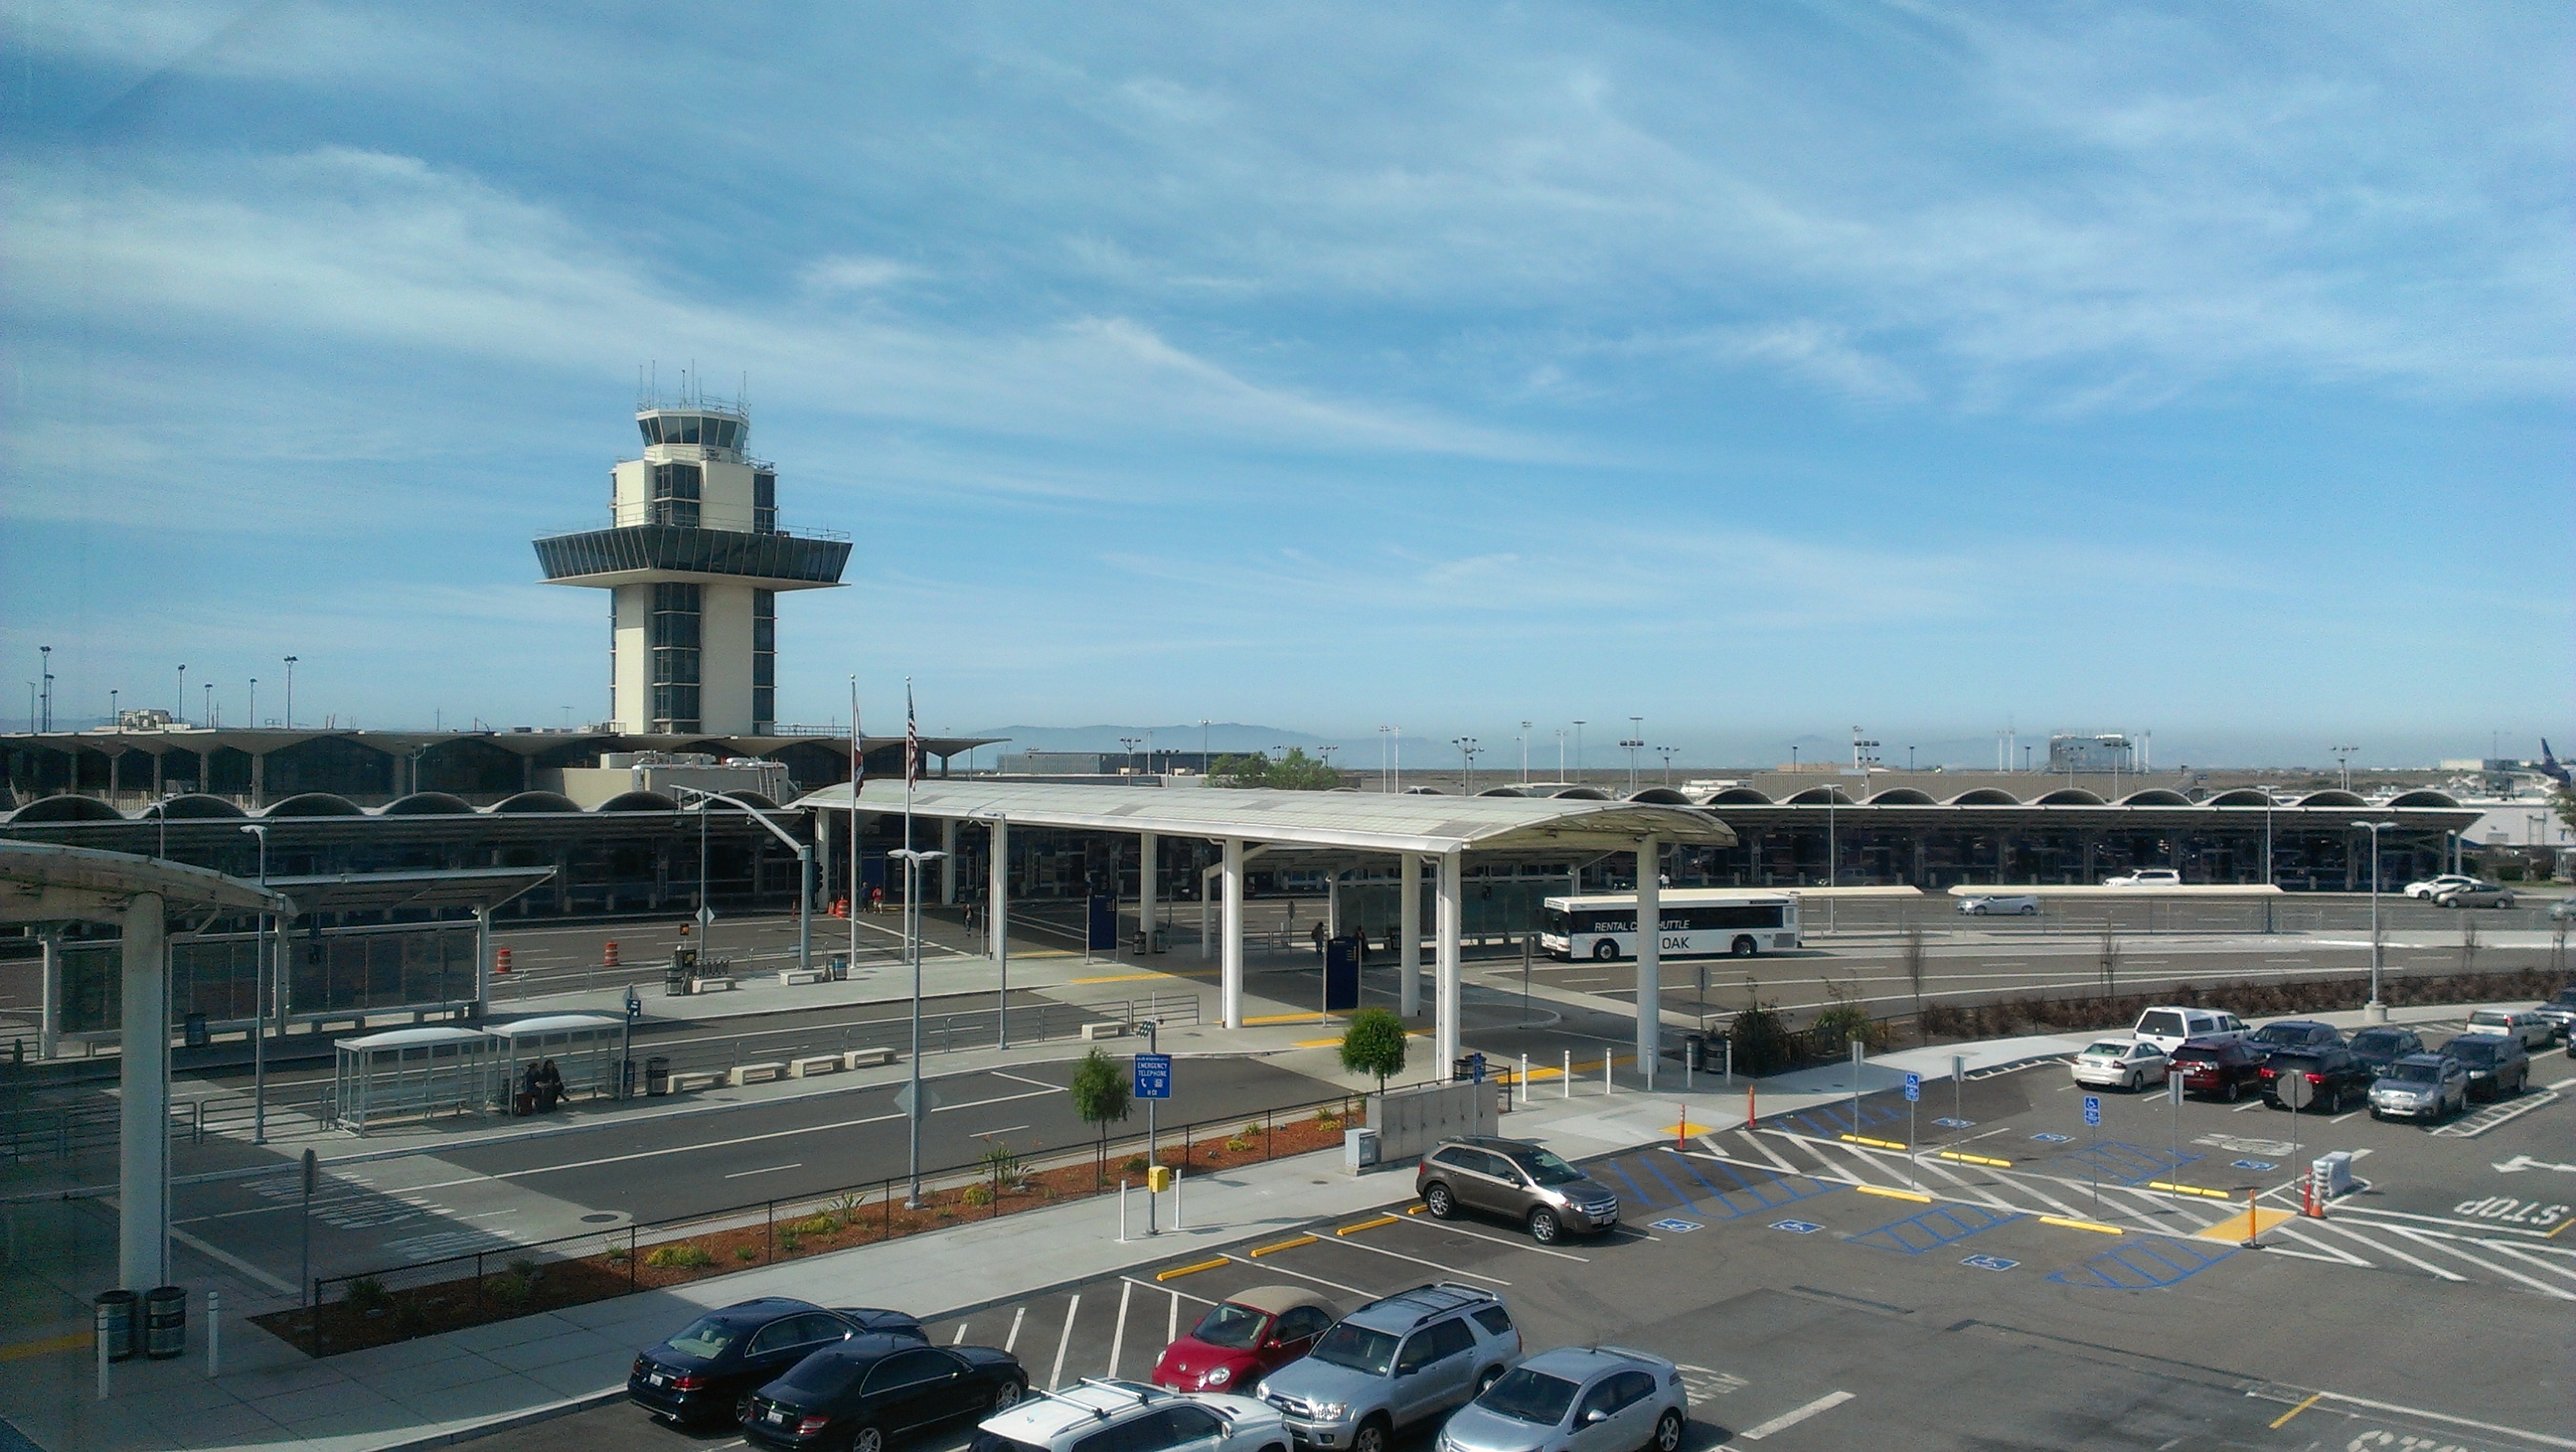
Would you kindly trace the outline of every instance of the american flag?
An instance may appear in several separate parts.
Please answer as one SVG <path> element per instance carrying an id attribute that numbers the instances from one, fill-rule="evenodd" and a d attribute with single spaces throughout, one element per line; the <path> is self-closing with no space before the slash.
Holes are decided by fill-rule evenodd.
<path id="1" fill-rule="evenodd" d="M 905 779 L 908 785 L 919 781 L 921 777 L 921 745 L 910 684 L 907 682 L 907 709 L 905 755 Z"/>

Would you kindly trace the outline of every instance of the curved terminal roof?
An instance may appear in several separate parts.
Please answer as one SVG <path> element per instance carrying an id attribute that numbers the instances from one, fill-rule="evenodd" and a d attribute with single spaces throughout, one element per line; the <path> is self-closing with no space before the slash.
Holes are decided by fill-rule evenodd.
<path id="1" fill-rule="evenodd" d="M 1023 825 L 1252 841 L 1273 844 L 1396 852 L 1557 848 L 1620 850 L 1649 834 L 1666 841 L 1726 846 L 1736 842 L 1731 829 L 1699 809 L 1640 803 L 1551 799 L 1357 794 L 1214 788 L 1176 790 L 1138 787 L 954 781 L 918 784 L 911 795 L 914 813 L 937 819 L 1003 819 Z M 903 812 L 906 794 L 900 782 L 870 781 L 858 798 L 861 811 Z M 847 784 L 801 797 L 797 807 L 847 810 L 853 805 Z"/>

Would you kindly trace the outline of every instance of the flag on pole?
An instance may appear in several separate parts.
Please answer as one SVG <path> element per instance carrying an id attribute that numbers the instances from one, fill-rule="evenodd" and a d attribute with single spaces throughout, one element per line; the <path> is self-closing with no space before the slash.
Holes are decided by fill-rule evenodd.
<path id="1" fill-rule="evenodd" d="M 907 704 L 905 762 L 905 779 L 908 786 L 920 780 L 922 751 L 918 731 L 911 686 L 907 680 Z"/>

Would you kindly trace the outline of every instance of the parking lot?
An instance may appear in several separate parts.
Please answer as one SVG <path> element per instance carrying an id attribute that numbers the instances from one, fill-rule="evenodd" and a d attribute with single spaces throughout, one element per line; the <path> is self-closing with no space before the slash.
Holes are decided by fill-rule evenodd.
<path id="1" fill-rule="evenodd" d="M 1627 1225 L 1614 1235 L 1542 1248 L 1498 1221 L 1437 1222 L 1412 1210 L 1409 1176 L 1388 1176 L 1389 1207 L 1244 1241 L 1179 1233 L 1165 1261 L 940 1318 L 933 1338 L 1008 1348 L 1042 1387 L 1086 1376 L 1144 1376 L 1164 1344 L 1225 1295 L 1264 1282 L 1319 1288 L 1345 1305 L 1432 1280 L 1490 1288 L 1514 1309 L 1529 1348 L 1606 1341 L 1643 1347 L 1681 1362 L 1694 1391 L 1693 1449 L 1912 1447 L 2568 1449 L 2569 1366 L 2576 1365 L 2576 1244 L 2569 1244 L 2567 1060 L 2550 1057 L 2521 1099 L 2431 1128 L 2372 1122 L 2365 1114 L 2298 1117 L 2296 1163 L 2322 1147 L 2354 1150 L 2364 1184 L 2317 1220 L 2291 1218 L 2292 1117 L 2281 1110 L 2103 1094 L 2101 1126 L 2087 1126 L 2061 1060 L 1928 1087 L 1919 1105 L 1894 1094 L 1726 1126 L 1691 1125 L 1674 1143 L 1585 1161 L 1627 1204 Z M 623 1404 L 500 1434 L 495 1449 L 728 1446 L 737 1439 L 660 1427 Z M 2241 1248 L 2246 1190 L 2266 1209 L 2259 1251 Z M 964 1427 L 923 1447 L 962 1446 Z"/>

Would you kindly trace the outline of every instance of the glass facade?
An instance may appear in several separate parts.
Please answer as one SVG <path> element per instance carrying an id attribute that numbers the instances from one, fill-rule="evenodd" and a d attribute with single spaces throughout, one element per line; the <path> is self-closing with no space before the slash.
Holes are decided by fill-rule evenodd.
<path id="1" fill-rule="evenodd" d="M 765 588 L 752 591 L 753 681 L 752 701 L 753 733 L 763 735 L 772 733 L 775 720 L 775 641 L 776 593 Z"/>
<path id="2" fill-rule="evenodd" d="M 657 413 L 638 418 L 639 430 L 646 445 L 677 444 L 701 445 L 726 450 L 739 450 L 747 437 L 747 421 L 718 414 Z"/>
<path id="3" fill-rule="evenodd" d="M 757 470 L 754 475 L 753 514 L 755 531 L 763 533 L 775 532 L 777 525 L 776 492 L 776 475 L 769 470 Z"/>
<path id="4" fill-rule="evenodd" d="M 667 463 L 651 465 L 651 497 L 650 520 L 653 524 L 693 528 L 699 525 L 703 478 L 699 465 L 683 463 Z"/>
<path id="5" fill-rule="evenodd" d="M 703 587 L 688 582 L 659 582 L 654 585 L 648 639 L 651 652 L 651 695 L 652 729 L 658 733 L 691 733 L 701 730 L 700 701 Z"/>
<path id="6" fill-rule="evenodd" d="M 534 542 L 547 580 L 566 580 L 626 571 L 659 571 L 740 576 L 826 584 L 837 583 L 853 548 L 849 541 L 665 525 L 651 524 L 549 537 Z"/>

